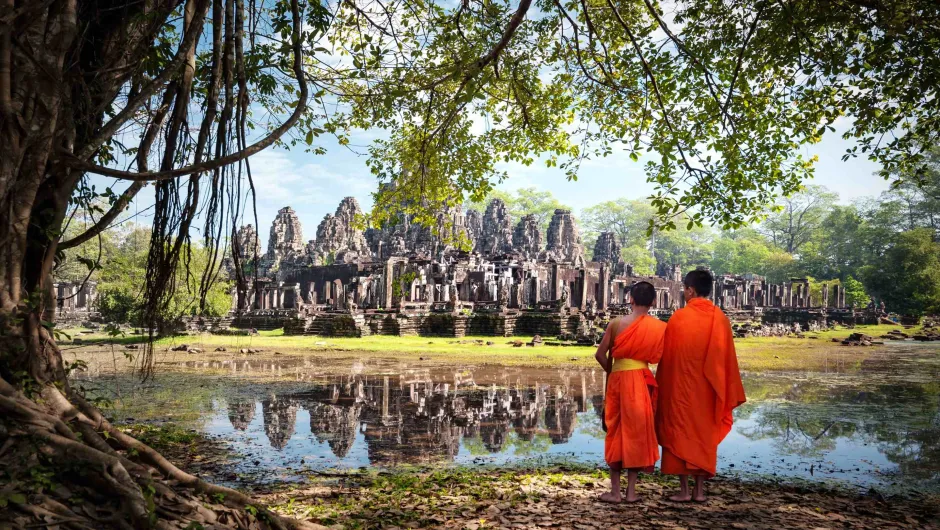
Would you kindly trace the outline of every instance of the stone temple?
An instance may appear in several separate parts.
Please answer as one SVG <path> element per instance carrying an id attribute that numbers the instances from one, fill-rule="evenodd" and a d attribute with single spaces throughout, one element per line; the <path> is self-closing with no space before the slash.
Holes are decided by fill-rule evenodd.
<path id="1" fill-rule="evenodd" d="M 503 201 L 493 200 L 483 213 L 455 206 L 438 213 L 439 226 L 419 226 L 404 214 L 386 226 L 365 228 L 363 212 L 355 199 L 349 196 L 317 226 L 315 239 L 305 241 L 300 221 L 291 207 L 281 209 L 272 223 L 266 253 L 260 252 L 255 229 L 249 225 L 239 230 L 239 262 L 254 271 L 256 255 L 258 276 L 246 273 L 247 279 L 234 289 L 232 315 L 223 319 L 192 319 L 183 325 L 194 330 L 228 328 L 285 329 L 285 333 L 342 336 L 362 336 L 371 334 L 451 336 L 476 335 L 531 335 L 580 337 L 595 334 L 596 324 L 629 311 L 629 289 L 637 281 L 649 281 L 657 290 L 655 314 L 664 319 L 684 304 L 679 266 L 660 262 L 655 276 L 639 276 L 621 258 L 620 247 L 613 233 L 601 233 L 588 261 L 576 219 L 569 210 L 555 210 L 546 233 L 542 233 L 534 216 L 512 219 Z M 712 299 L 735 320 L 785 328 L 815 328 L 831 322 L 857 322 L 856 313 L 845 307 L 844 293 L 839 286 L 823 287 L 823 306 L 812 308 L 809 282 L 802 278 L 775 285 L 754 274 L 716 276 Z M 453 246 L 458 241 L 469 241 L 469 252 Z"/>

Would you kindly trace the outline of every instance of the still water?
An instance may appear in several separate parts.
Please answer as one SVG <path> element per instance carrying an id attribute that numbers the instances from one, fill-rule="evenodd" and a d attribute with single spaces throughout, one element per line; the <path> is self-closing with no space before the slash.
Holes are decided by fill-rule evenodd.
<path id="1" fill-rule="evenodd" d="M 344 375 L 318 375 L 317 360 L 256 361 L 240 360 L 175 363 L 170 367 L 191 386 L 199 386 L 201 370 L 232 375 L 269 374 L 278 382 L 229 387 L 223 392 L 199 394 L 205 402 L 195 427 L 220 439 L 244 458 L 238 464 L 240 474 L 289 477 L 293 471 L 455 463 L 509 465 L 520 463 L 570 461 L 603 465 L 603 436 L 600 419 L 605 383 L 604 373 L 598 370 L 560 370 L 486 366 L 467 368 L 440 365 L 421 369 L 394 362 L 371 367 L 355 361 Z M 940 357 L 937 345 L 896 344 L 858 365 L 846 366 L 836 362 L 825 372 L 743 374 L 749 402 L 736 411 L 734 429 L 719 448 L 719 474 L 772 477 L 896 491 L 940 491 Z M 122 415 L 134 414 L 132 404 Z"/>

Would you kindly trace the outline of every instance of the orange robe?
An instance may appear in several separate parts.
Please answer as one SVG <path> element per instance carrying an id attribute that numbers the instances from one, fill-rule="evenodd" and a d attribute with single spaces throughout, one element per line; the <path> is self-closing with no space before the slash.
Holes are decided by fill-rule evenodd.
<path id="1" fill-rule="evenodd" d="M 652 472 L 654 464 L 659 458 L 658 446 L 655 431 L 656 381 L 649 368 L 611 372 L 609 376 L 605 402 L 605 423 L 607 427 L 605 442 L 605 459 L 609 465 L 620 461 L 623 469 L 640 469 L 646 472 Z M 644 315 L 635 320 L 615 337 L 611 352 L 614 359 L 633 359 L 654 364 L 659 361 L 663 351 L 663 341 L 666 323 L 654 317 Z"/>
<path id="2" fill-rule="evenodd" d="M 669 320 L 665 335 L 664 352 L 656 373 L 660 394 L 656 417 L 656 431 L 658 439 L 663 448 L 662 473 L 680 475 L 686 474 L 713 476 L 716 472 L 717 446 L 731 430 L 733 419 L 732 410 L 746 401 L 737 361 L 730 322 L 723 312 L 707 299 L 694 297 L 684 308 L 676 311 Z"/>

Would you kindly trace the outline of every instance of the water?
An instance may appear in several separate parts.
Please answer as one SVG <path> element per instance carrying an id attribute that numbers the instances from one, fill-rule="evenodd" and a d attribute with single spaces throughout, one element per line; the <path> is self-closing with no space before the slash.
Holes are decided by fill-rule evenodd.
<path id="1" fill-rule="evenodd" d="M 240 474 L 289 477 L 293 471 L 440 464 L 483 464 L 510 465 L 521 462 L 565 460 L 603 465 L 603 436 L 600 421 L 605 382 L 601 370 L 558 370 L 492 366 L 464 368 L 442 365 L 416 369 L 397 362 L 351 363 L 342 375 L 320 373 L 316 361 L 291 359 L 279 362 L 225 361 L 178 363 L 172 366 L 183 388 L 199 387 L 207 369 L 238 375 L 262 373 L 272 376 L 272 382 L 238 385 L 231 379 L 200 395 L 198 429 L 219 438 L 244 457 L 238 464 Z M 719 474 L 772 477 L 896 491 L 940 491 L 940 360 L 936 346 L 894 345 L 857 366 L 834 363 L 828 372 L 743 374 L 749 402 L 736 410 L 734 429 L 719 448 Z M 134 415 L 134 406 L 129 404 L 120 414 Z"/>

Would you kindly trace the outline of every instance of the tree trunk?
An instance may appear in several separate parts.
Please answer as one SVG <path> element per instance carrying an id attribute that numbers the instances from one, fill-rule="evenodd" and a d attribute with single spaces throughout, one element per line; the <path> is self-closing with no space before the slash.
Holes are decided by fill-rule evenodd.
<path id="1" fill-rule="evenodd" d="M 97 510 L 97 514 L 74 510 L 39 492 L 27 502 L 12 502 L 0 515 L 0 525 L 39 526 L 68 523 L 87 528 L 168 527 L 170 522 L 214 522 L 245 528 L 254 517 L 244 511 L 250 499 L 237 491 L 209 484 L 176 468 L 157 452 L 110 425 L 95 408 L 70 387 L 52 329 L 55 301 L 51 283 L 60 229 L 82 175 L 61 163 L 60 153 L 98 152 L 95 140 L 118 92 L 128 84 L 128 66 L 137 64 L 163 22 L 177 5 L 177 0 L 99 1 L 55 0 L 51 2 L 0 0 L 0 301 L 0 466 L 11 478 L 43 465 L 77 496 L 86 498 Z M 261 508 L 261 525 L 274 528 L 308 528 L 317 526 L 286 519 Z M 208 7 L 208 1 L 188 3 Z"/>

